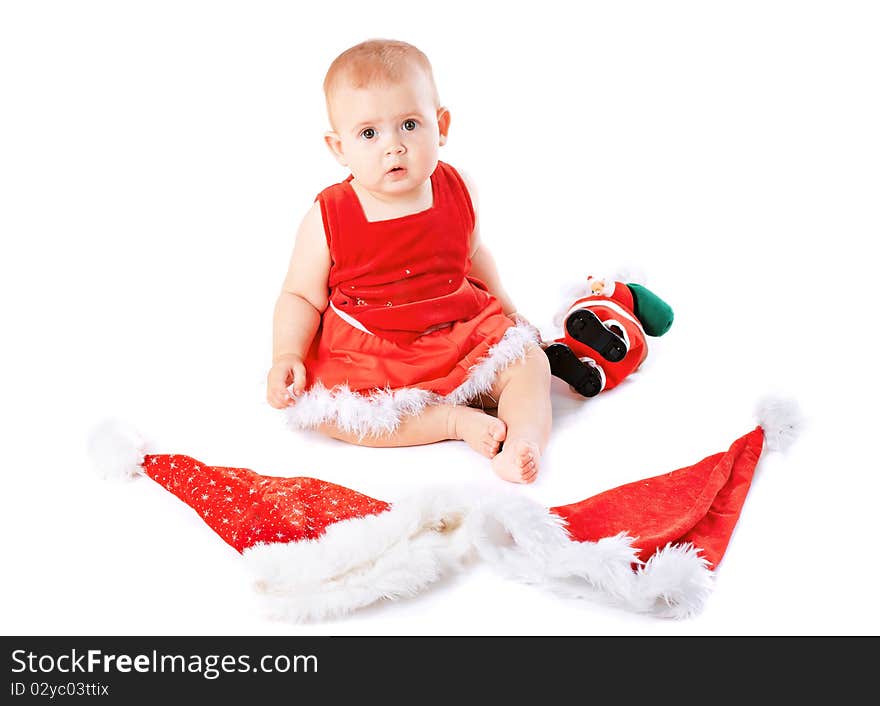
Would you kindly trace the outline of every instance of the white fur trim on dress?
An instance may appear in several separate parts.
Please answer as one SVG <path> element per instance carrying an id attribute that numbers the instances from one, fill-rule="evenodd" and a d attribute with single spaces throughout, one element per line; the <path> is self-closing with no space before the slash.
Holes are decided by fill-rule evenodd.
<path id="1" fill-rule="evenodd" d="M 364 394 L 352 391 L 347 385 L 337 386 L 329 390 L 319 383 L 297 398 L 296 404 L 285 410 L 287 424 L 294 429 L 314 428 L 330 422 L 343 431 L 363 437 L 385 435 L 395 431 L 404 416 L 419 414 L 427 405 L 442 404 L 466 404 L 490 390 L 498 373 L 525 356 L 528 344 L 538 342 L 535 329 L 526 325 L 518 325 L 508 329 L 498 343 L 490 347 L 486 355 L 471 367 L 464 382 L 445 396 L 417 388 L 386 389 Z"/>
<path id="2" fill-rule="evenodd" d="M 495 495 L 461 489 L 435 489 L 394 504 L 390 510 L 379 514 L 335 523 L 318 539 L 282 544 L 260 544 L 245 550 L 243 554 L 271 617 L 299 622 L 336 617 L 381 600 L 412 596 L 469 561 L 480 557 L 509 578 L 543 586 L 568 597 L 598 599 L 623 608 L 660 617 L 684 618 L 699 611 L 712 589 L 712 574 L 698 550 L 689 545 L 665 547 L 643 565 L 631 538 L 623 534 L 591 542 L 572 541 L 562 518 L 536 502 L 510 492 Z"/>

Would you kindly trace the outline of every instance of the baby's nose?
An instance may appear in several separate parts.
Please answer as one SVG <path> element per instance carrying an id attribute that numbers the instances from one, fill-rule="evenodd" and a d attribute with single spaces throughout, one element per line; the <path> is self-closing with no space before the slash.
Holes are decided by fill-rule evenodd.
<path id="1" fill-rule="evenodd" d="M 390 141 L 386 146 L 386 150 L 385 151 L 386 155 L 401 154 L 405 152 L 405 147 L 400 140 L 395 139 Z"/>

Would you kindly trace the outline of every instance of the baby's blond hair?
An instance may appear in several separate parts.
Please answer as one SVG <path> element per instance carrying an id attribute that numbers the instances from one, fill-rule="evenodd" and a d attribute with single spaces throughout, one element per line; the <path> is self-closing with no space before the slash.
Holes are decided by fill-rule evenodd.
<path id="1" fill-rule="evenodd" d="M 433 90 L 435 103 L 439 107 L 439 97 L 433 75 L 432 67 L 426 55 L 416 47 L 403 41 L 384 39 L 370 39 L 351 47 L 340 54 L 331 64 L 326 74 L 323 85 L 328 113 L 332 122 L 331 105 L 331 98 L 336 88 L 342 83 L 346 83 L 356 88 L 365 88 L 376 85 L 386 85 L 400 82 L 415 67 L 423 71 L 429 79 Z"/>

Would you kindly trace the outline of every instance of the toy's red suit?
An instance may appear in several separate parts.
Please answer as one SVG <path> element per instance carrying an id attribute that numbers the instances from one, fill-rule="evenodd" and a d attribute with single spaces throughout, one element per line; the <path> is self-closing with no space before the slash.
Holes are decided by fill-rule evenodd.
<path id="1" fill-rule="evenodd" d="M 612 280 L 589 277 L 585 294 L 574 301 L 563 315 L 563 334 L 544 347 L 550 361 L 552 373 L 565 381 L 584 397 L 591 397 L 602 391 L 612 389 L 641 366 L 647 356 L 648 350 L 646 336 L 660 336 L 668 330 L 672 322 L 672 312 L 668 305 L 644 287 Z"/>

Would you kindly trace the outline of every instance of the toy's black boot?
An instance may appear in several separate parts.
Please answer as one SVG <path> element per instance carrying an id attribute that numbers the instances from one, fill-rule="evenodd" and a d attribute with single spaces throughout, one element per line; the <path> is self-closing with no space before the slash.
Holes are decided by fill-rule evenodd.
<path id="1" fill-rule="evenodd" d="M 598 394 L 602 388 L 602 377 L 597 368 L 580 360 L 568 345 L 561 343 L 552 343 L 544 349 L 549 361 L 552 375 L 566 382 L 584 397 L 592 397 Z"/>
<path id="2" fill-rule="evenodd" d="M 623 339 L 604 326 L 597 316 L 588 309 L 580 308 L 570 313 L 566 319 L 565 326 L 567 333 L 574 339 L 593 349 L 602 357 L 610 362 L 618 362 L 623 359 L 627 352 L 627 346 Z"/>

